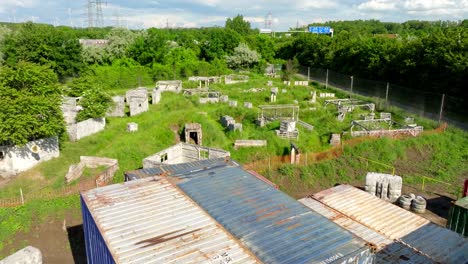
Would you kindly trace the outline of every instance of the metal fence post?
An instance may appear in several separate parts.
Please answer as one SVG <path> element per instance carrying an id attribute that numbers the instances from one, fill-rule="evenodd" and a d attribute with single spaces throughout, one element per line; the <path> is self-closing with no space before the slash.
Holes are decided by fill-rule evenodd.
<path id="1" fill-rule="evenodd" d="M 22 188 L 20 188 L 21 201 L 24 206 L 24 198 L 22 190 Z"/>
<path id="2" fill-rule="evenodd" d="M 310 67 L 308 67 L 308 71 L 307 80 L 310 81 Z"/>
<path id="3" fill-rule="evenodd" d="M 385 101 L 388 105 L 388 100 L 389 90 L 390 84 L 388 81 L 387 83 L 386 90 Z"/>
<path id="4" fill-rule="evenodd" d="M 350 76 L 351 80 L 351 84 L 350 89 L 351 87 L 351 93 L 353 93 L 353 76 Z"/>
<path id="5" fill-rule="evenodd" d="M 445 98 L 445 94 L 442 94 L 441 106 L 440 109 L 439 119 L 439 123 L 440 125 L 443 115 L 443 111 Z"/>
<path id="6" fill-rule="evenodd" d="M 327 68 L 326 73 L 326 80 L 325 87 L 327 90 L 328 86 L 328 81 L 329 71 Z"/>

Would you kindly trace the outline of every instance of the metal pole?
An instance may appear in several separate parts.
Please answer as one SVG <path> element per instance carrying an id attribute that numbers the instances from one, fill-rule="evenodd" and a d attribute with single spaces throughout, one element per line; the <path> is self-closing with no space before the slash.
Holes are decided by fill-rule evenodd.
<path id="1" fill-rule="evenodd" d="M 328 86 L 328 81 L 329 71 L 327 68 L 326 73 L 326 80 L 325 87 L 327 90 Z"/>
<path id="2" fill-rule="evenodd" d="M 388 103 L 388 99 L 389 89 L 390 84 L 389 86 L 389 82 L 387 82 L 386 91 L 385 102 Z"/>
<path id="3" fill-rule="evenodd" d="M 351 88 L 350 86 L 351 90 L 351 93 L 353 93 L 353 76 L 349 77 L 351 78 Z"/>
<path id="4" fill-rule="evenodd" d="M 443 94 L 442 97 L 440 110 L 439 119 L 439 125 L 442 119 L 443 113 L 443 111 L 445 98 L 445 94 Z"/>
<path id="5" fill-rule="evenodd" d="M 310 67 L 308 67 L 308 73 L 307 80 L 310 81 Z"/>

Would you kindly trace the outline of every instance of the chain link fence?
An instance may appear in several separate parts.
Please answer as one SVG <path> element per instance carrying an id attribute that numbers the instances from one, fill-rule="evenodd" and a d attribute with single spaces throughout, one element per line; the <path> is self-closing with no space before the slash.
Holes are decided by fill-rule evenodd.
<path id="1" fill-rule="evenodd" d="M 330 70 L 302 66 L 300 69 L 300 74 L 312 81 L 320 83 L 326 87 L 332 87 L 356 94 L 383 99 L 388 104 L 398 107 L 412 113 L 437 121 L 448 123 L 468 131 L 468 101 L 464 98 L 435 93 L 421 91 L 389 83 L 365 79 L 343 74 Z"/>

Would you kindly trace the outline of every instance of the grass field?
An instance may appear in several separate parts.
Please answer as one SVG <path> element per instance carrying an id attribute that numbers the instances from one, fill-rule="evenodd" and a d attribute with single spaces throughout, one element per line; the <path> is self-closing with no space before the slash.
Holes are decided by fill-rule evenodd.
<path id="1" fill-rule="evenodd" d="M 230 150 L 232 158 L 244 164 L 274 156 L 289 155 L 290 141 L 278 138 L 274 130 L 279 128 L 279 122 L 272 122 L 262 129 L 255 124 L 259 105 L 269 104 L 270 89 L 266 85 L 268 78 L 253 74 L 249 83 L 228 85 L 215 84 L 210 87 L 228 95 L 230 100 L 238 100 L 238 107 L 233 108 L 224 103 L 203 105 L 198 102 L 198 97 L 190 97 L 167 92 L 163 93 L 161 103 L 157 105 L 150 105 L 150 111 L 134 117 L 108 118 L 106 129 L 99 133 L 82 139 L 78 142 L 61 142 L 61 153 L 60 157 L 41 164 L 31 170 L 20 175 L 1 188 L 0 198 L 17 196 L 21 187 L 25 195 L 42 190 L 53 190 L 64 186 L 64 177 L 70 165 L 78 163 L 80 156 L 100 156 L 118 159 L 120 169 L 114 178 L 114 182 L 123 182 L 123 172 L 140 168 L 144 158 L 172 145 L 180 140 L 185 123 L 192 122 L 201 123 L 203 130 L 203 145 Z M 443 133 L 429 133 L 416 138 L 393 139 L 385 138 L 367 141 L 356 145 L 344 147 L 343 155 L 305 166 L 281 165 L 278 170 L 262 172 L 273 181 L 279 184 L 285 192 L 297 197 L 312 191 L 332 186 L 336 183 L 362 183 L 366 171 L 389 171 L 386 167 L 371 163 L 368 167 L 361 157 L 378 161 L 395 167 L 397 174 L 402 175 L 406 184 L 420 184 L 422 176 L 435 178 L 454 185 L 446 190 L 453 193 L 460 181 L 468 176 L 468 133 L 455 129 L 449 129 Z M 349 130 L 351 120 L 366 112 L 361 109 L 348 115 L 342 123 L 336 120 L 337 109 L 332 106 L 324 107 L 322 98 L 314 105 L 308 103 L 311 91 L 324 89 L 316 85 L 305 87 L 284 86 L 278 78 L 273 85 L 280 88 L 276 104 L 291 104 L 297 99 L 301 110 L 298 118 L 315 126 L 313 131 L 308 131 L 299 126 L 300 136 L 295 143 L 303 153 L 323 152 L 329 149 L 330 134 Z M 76 208 L 80 206 L 76 195 L 51 201 L 38 201 L 14 208 L 0 208 L 0 242 L 0 252 L 4 245 L 10 243 L 15 232 L 28 230 L 36 214 L 39 220 L 50 214 L 59 214 L 68 208 Z M 232 143 L 237 139 L 267 139 L 268 147 L 235 150 Z M 243 124 L 243 132 L 229 132 L 220 125 L 219 118 L 223 115 L 230 115 Z M 401 122 L 408 114 L 396 108 L 384 109 L 384 103 L 376 101 L 377 109 L 392 112 L 394 119 Z M 414 116 L 417 123 L 430 130 L 436 127 L 436 123 Z M 125 132 L 127 122 L 136 122 L 139 126 L 138 132 L 132 133 Z M 267 88 L 263 91 L 255 93 L 245 92 L 251 88 Z M 255 106 L 251 109 L 243 108 L 243 102 L 251 102 Z M 348 95 L 334 90 L 340 98 Z M 187 88 L 194 83 L 183 82 Z M 125 91 L 113 91 L 120 94 Z M 317 110 L 309 110 L 313 106 Z"/>

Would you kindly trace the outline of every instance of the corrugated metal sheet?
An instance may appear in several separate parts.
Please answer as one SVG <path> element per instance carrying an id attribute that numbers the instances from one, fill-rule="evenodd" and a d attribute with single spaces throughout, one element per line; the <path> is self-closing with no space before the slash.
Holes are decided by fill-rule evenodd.
<path id="1" fill-rule="evenodd" d="M 266 263 L 369 263 L 374 260 L 369 248 L 362 240 L 278 190 L 260 180 L 238 167 L 225 167 L 214 170 L 202 171 L 188 175 L 182 178 L 178 177 L 180 181 L 177 185 L 227 230 L 236 237 L 261 260 Z"/>
<path id="2" fill-rule="evenodd" d="M 313 198 L 338 211 L 343 214 L 346 215 L 383 234 L 391 239 L 398 239 L 428 223 L 429 221 L 397 206 L 384 201 L 352 186 L 346 185 L 341 185 L 312 195 Z"/>
<path id="3" fill-rule="evenodd" d="M 437 262 L 446 263 L 467 263 L 468 259 L 468 240 L 460 235 L 445 228 L 438 226 L 419 216 L 387 202 L 349 185 L 341 185 L 312 195 L 312 198 L 316 199 L 335 210 L 384 235 L 391 239 L 395 239 Z"/>
<path id="4" fill-rule="evenodd" d="M 453 203 L 450 209 L 447 224 L 447 228 L 448 228 L 456 232 L 465 236 L 465 237 L 468 236 L 468 197 L 464 197 Z"/>
<path id="5" fill-rule="evenodd" d="M 148 178 L 104 187 L 81 193 L 83 202 L 92 217 L 84 220 L 95 222 L 111 253 L 117 263 L 258 263 L 256 259 L 202 210 L 165 178 Z"/>
<path id="6" fill-rule="evenodd" d="M 434 263 L 434 261 L 403 244 L 392 240 L 381 234 L 338 212 L 318 201 L 311 198 L 303 198 L 298 201 L 302 203 L 316 212 L 324 216 L 374 246 L 376 250 L 376 263 L 408 263 L 419 264 Z"/>
<path id="7" fill-rule="evenodd" d="M 161 164 L 160 166 L 153 168 L 142 169 L 138 170 L 125 172 L 126 181 L 138 179 L 155 176 L 164 175 L 178 175 L 185 174 L 207 169 L 220 167 L 227 166 L 240 166 L 234 160 L 233 162 L 230 158 L 221 158 L 209 159 L 197 161 L 185 163 L 175 164 Z"/>

